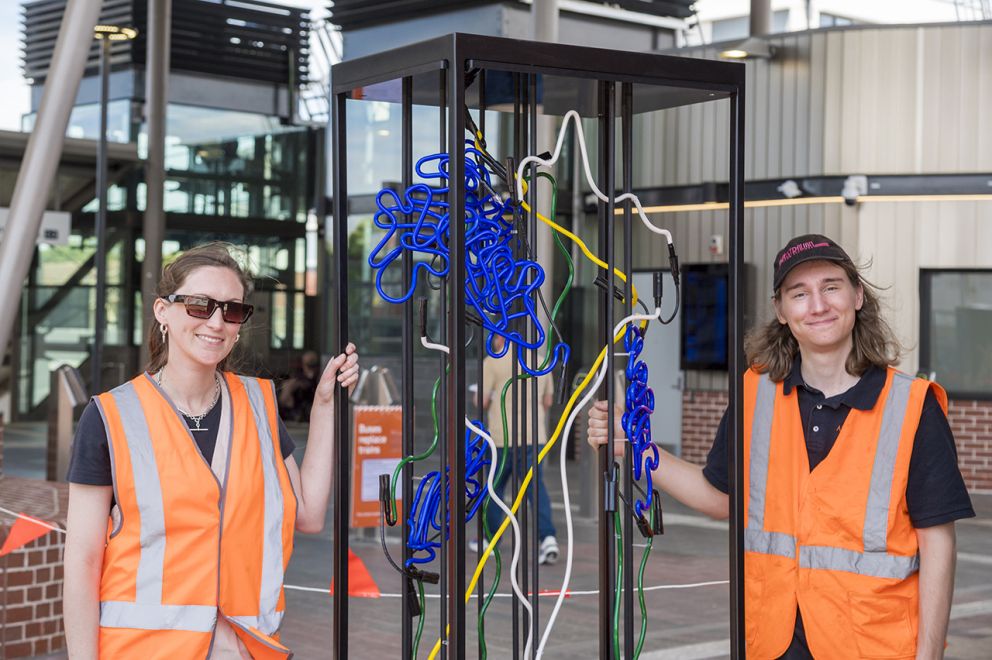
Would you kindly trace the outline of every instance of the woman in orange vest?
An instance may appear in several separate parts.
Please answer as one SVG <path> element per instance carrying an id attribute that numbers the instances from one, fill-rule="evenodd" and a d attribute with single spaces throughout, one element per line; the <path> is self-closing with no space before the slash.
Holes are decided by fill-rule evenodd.
<path id="1" fill-rule="evenodd" d="M 271 381 L 236 375 L 229 366 L 230 356 L 251 313 L 252 280 L 222 243 L 187 250 L 164 269 L 153 306 L 156 323 L 149 333 L 150 361 L 146 371 L 127 383 L 94 398 L 83 412 L 74 442 L 69 471 L 70 490 L 65 559 L 64 613 L 68 653 L 73 660 L 135 658 L 280 659 L 293 655 L 278 639 L 284 610 L 283 576 L 292 551 L 294 530 L 316 534 L 323 526 L 330 488 L 335 383 L 348 388 L 358 379 L 358 356 L 352 344 L 325 367 L 314 396 L 306 454 L 300 468 L 291 454 L 294 446 L 277 413 L 276 393 Z"/>
<path id="2" fill-rule="evenodd" d="M 900 346 L 880 312 L 879 297 L 843 249 L 826 236 L 808 235 L 792 238 L 773 262 L 774 319 L 745 338 L 745 351 L 750 368 L 744 376 L 745 631 L 748 659 L 942 658 L 952 597 L 955 556 L 954 520 L 975 515 L 957 463 L 953 438 L 946 417 L 946 395 L 939 385 L 895 371 Z M 663 489 L 684 503 L 718 520 L 729 516 L 726 412 L 704 468 L 665 453 L 654 476 Z M 607 442 L 607 405 L 600 401 L 589 412 L 589 441 L 594 447 Z M 622 453 L 623 430 L 616 426 L 617 452 Z"/>

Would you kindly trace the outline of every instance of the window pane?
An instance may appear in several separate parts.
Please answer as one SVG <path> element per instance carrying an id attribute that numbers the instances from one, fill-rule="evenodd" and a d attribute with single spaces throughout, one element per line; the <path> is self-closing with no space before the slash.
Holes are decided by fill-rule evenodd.
<path id="1" fill-rule="evenodd" d="M 929 364 L 922 367 L 936 372 L 936 378 L 948 391 L 960 393 L 992 394 L 992 344 L 987 340 L 992 334 L 992 271 L 923 272 L 923 278 L 930 278 L 930 308 L 921 312 L 924 322 L 929 324 Z"/>

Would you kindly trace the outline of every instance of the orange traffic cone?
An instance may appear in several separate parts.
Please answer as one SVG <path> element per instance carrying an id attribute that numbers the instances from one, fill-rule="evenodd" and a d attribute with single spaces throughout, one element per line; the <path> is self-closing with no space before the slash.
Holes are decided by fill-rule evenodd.
<path id="1" fill-rule="evenodd" d="M 349 548 L 348 571 L 348 596 L 355 597 L 379 598 L 382 594 L 361 558 Z M 330 592 L 332 596 L 334 592 L 334 583 L 333 578 L 330 585 Z"/>

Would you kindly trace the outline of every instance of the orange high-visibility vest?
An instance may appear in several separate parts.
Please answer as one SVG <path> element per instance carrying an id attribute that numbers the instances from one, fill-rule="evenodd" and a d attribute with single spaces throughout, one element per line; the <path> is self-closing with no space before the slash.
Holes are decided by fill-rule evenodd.
<path id="1" fill-rule="evenodd" d="M 208 658 L 219 616 L 225 618 L 254 658 L 281 659 L 293 656 L 277 639 L 284 611 L 283 576 L 292 552 L 297 503 L 280 450 L 275 395 L 272 382 L 224 373 L 231 403 L 230 447 L 226 476 L 221 485 L 199 450 L 179 412 L 147 373 L 95 398 L 108 432 L 115 496 L 121 515 L 117 524 L 110 522 L 101 578 L 99 657 L 113 659 Z"/>
<path id="2" fill-rule="evenodd" d="M 777 658 L 786 651 L 792 639 L 798 605 L 802 615 L 808 646 L 816 659 L 907 658 L 915 657 L 918 625 L 918 542 L 909 517 L 905 496 L 912 450 L 926 393 L 932 387 L 946 412 L 946 393 L 936 384 L 910 377 L 889 368 L 883 388 L 872 411 L 851 410 L 828 456 L 810 473 L 796 390 L 784 396 L 783 385 L 750 369 L 744 378 L 745 544 L 745 626 L 748 659 Z"/>

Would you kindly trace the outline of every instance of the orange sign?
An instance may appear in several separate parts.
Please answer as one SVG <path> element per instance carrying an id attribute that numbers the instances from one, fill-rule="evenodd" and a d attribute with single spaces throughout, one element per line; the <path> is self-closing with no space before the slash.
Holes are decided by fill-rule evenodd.
<path id="1" fill-rule="evenodd" d="M 387 474 L 391 477 L 402 456 L 402 406 L 376 406 L 358 405 L 353 408 L 353 454 L 351 528 L 378 527 L 380 516 L 379 491 L 379 475 Z M 397 517 L 403 514 L 400 500 L 402 488 L 397 485 Z"/>

